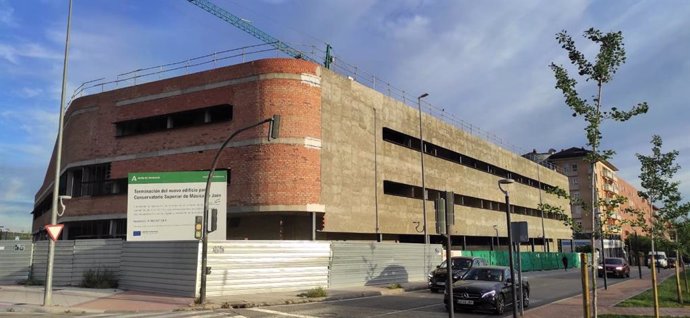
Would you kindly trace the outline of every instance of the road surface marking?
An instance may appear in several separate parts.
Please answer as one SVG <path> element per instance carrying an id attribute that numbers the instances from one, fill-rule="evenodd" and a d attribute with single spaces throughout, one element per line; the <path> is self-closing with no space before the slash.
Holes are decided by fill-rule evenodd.
<path id="1" fill-rule="evenodd" d="M 285 313 L 277 311 L 270 310 L 259 308 L 248 308 L 248 310 L 278 315 L 288 317 L 307 318 L 318 318 L 313 316 L 303 315 Z"/>

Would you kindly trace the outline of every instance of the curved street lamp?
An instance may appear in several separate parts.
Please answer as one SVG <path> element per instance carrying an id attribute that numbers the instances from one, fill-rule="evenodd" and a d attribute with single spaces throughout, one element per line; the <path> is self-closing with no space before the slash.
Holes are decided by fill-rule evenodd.
<path id="1" fill-rule="evenodd" d="M 516 278 L 514 268 L 514 258 L 513 253 L 511 224 L 510 205 L 509 193 L 508 190 L 503 188 L 503 186 L 507 186 L 513 184 L 515 181 L 512 179 L 502 179 L 498 181 L 498 186 L 500 190 L 504 193 L 505 197 L 506 211 L 507 231 L 509 246 L 508 250 L 509 254 L 509 265 L 511 276 L 511 280 L 512 300 L 513 304 L 512 309 L 514 318 L 517 318 L 517 305 Z"/>
<path id="2" fill-rule="evenodd" d="M 417 98 L 417 103 L 419 114 L 419 124 L 420 146 L 421 174 L 422 188 L 422 202 L 423 222 L 423 226 L 424 240 L 425 244 L 429 244 L 429 237 L 427 229 L 426 203 L 427 198 L 425 184 L 424 159 L 424 142 L 422 130 L 422 120 L 421 99 L 426 97 L 430 94 L 424 93 Z"/>

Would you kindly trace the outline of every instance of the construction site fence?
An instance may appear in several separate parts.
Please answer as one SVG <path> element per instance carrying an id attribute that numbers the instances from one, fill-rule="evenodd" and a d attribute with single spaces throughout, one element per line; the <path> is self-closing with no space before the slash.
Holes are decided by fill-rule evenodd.
<path id="1" fill-rule="evenodd" d="M 563 257 L 567 258 L 567 264 L 568 268 L 578 268 L 581 266 L 580 261 L 580 253 L 541 252 L 540 252 L 520 252 L 521 267 L 523 272 L 534 271 L 549 270 L 564 269 Z M 464 256 L 480 257 L 486 260 L 490 265 L 505 266 L 509 266 L 509 255 L 508 251 L 467 251 L 463 250 L 460 254 Z M 515 263 L 517 264 L 518 255 L 515 252 L 514 257 Z"/>

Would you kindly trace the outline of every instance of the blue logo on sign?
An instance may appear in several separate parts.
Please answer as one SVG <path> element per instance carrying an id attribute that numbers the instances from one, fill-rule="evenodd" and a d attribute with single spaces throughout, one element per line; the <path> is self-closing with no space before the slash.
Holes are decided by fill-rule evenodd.
<path id="1" fill-rule="evenodd" d="M 141 236 L 141 231 L 133 231 L 133 236 Z"/>

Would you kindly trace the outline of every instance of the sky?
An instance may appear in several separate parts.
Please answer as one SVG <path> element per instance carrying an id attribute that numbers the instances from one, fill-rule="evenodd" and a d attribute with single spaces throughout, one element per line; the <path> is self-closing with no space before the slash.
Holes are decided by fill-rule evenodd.
<path id="1" fill-rule="evenodd" d="M 599 49 L 581 35 L 590 26 L 605 32 L 619 31 L 623 33 L 627 59 L 603 92 L 603 106 L 627 109 L 642 101 L 649 103 L 649 112 L 624 123 L 604 121 L 602 148 L 617 151 L 611 162 L 619 169 L 618 176 L 639 187 L 640 164 L 634 154 L 651 154 L 651 135 L 661 135 L 664 151 L 679 150 L 678 164 L 682 167 L 676 176 L 686 202 L 690 197 L 690 109 L 687 105 L 690 74 L 690 1 L 659 1 L 543 1 L 337 0 L 327 1 L 267 0 L 259 1 L 213 0 L 215 4 L 251 23 L 258 28 L 298 49 L 324 49 L 326 42 L 333 46 L 336 64 L 357 70 L 357 75 L 382 80 L 414 97 L 427 93 L 426 101 L 449 117 L 461 120 L 520 152 L 586 147 L 584 118 L 573 118 L 555 82 L 549 63 L 569 65 L 568 57 L 555 40 L 555 33 L 565 30 L 574 37 L 577 47 L 592 60 Z M 57 134 L 68 5 L 68 0 L 0 0 L 0 187 L 0 224 L 15 230 L 30 230 L 34 196 L 42 183 Z M 263 43 L 185 0 L 74 0 L 70 38 L 67 89 L 68 98 L 83 82 L 101 78 L 116 79 L 118 74 Z M 587 98 L 595 93 L 593 84 L 578 78 L 580 95 Z M 232 64 L 243 62 L 240 57 L 223 61 Z"/>

